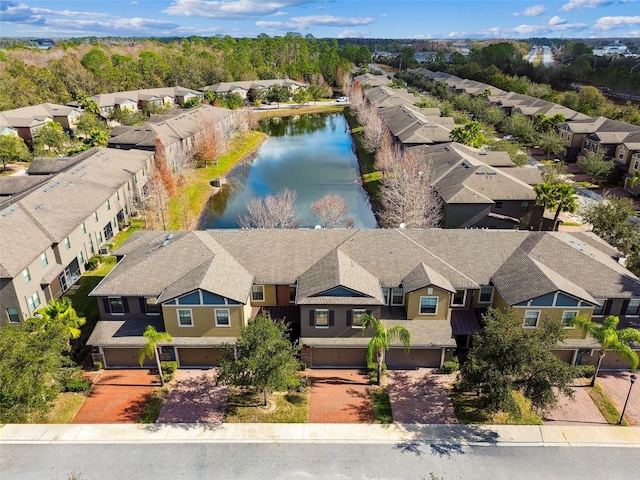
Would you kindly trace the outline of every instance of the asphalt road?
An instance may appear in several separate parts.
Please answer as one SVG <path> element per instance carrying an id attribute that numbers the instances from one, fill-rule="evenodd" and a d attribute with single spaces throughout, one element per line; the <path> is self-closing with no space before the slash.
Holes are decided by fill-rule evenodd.
<path id="1" fill-rule="evenodd" d="M 163 443 L 159 444 L 27 445 L 1 445 L 0 450 L 0 479 L 5 480 L 35 480 L 154 479 L 235 479 L 283 479 L 354 479 L 453 480 L 514 479 L 537 480 L 595 478 L 620 479 L 632 478 L 640 469 L 640 448 L 585 447 L 474 446 L 414 444 L 365 444 L 283 443 L 279 444 Z"/>

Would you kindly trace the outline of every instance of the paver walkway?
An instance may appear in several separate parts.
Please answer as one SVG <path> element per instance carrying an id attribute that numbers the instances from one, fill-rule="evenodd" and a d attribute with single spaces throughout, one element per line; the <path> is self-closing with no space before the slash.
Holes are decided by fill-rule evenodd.
<path id="1" fill-rule="evenodd" d="M 390 396 L 394 422 L 406 424 L 454 424 L 458 423 L 450 396 L 450 385 L 454 379 L 453 375 L 438 374 L 435 369 L 422 368 L 415 370 L 391 370 L 387 372 L 388 380 L 388 388 Z"/>
<path id="2" fill-rule="evenodd" d="M 373 414 L 371 398 L 369 392 L 369 384 L 368 377 L 356 370 L 337 370 L 313 369 L 308 371 L 308 378 L 311 388 L 309 407 L 309 423 L 373 423 Z"/>
<path id="3" fill-rule="evenodd" d="M 544 425 L 583 425 L 602 426 L 609 425 L 589 395 L 587 387 L 577 384 L 572 385 L 574 392 L 574 398 L 572 399 L 564 395 L 560 395 L 558 405 L 550 412 L 549 412 L 544 420 Z"/>
<path id="4" fill-rule="evenodd" d="M 154 387 L 158 385 L 157 375 L 153 374 L 147 369 L 130 370 L 106 370 L 97 377 L 97 381 L 72 423 L 78 424 L 87 423 L 137 423 L 144 407 Z"/>
<path id="5" fill-rule="evenodd" d="M 601 371 L 598 376 L 597 382 L 606 392 L 617 408 L 620 413 L 629 392 L 631 372 L 603 372 Z M 636 380 L 634 386 L 632 387 L 624 418 L 629 425 L 640 426 L 640 380 Z M 639 373 L 635 374 L 640 377 Z"/>
<path id="6" fill-rule="evenodd" d="M 225 410 L 228 396 L 228 388 L 224 386 L 215 386 L 215 379 L 217 372 L 214 368 L 207 370 L 176 370 L 176 381 L 162 407 L 157 423 L 221 423 L 224 419 Z"/>

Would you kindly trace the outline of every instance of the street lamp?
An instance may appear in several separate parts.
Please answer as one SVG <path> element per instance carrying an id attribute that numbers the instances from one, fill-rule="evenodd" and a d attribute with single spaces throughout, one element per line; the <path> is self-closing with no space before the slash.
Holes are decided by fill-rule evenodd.
<path id="1" fill-rule="evenodd" d="M 622 410 L 621 416 L 618 422 L 619 426 L 622 422 L 625 412 L 630 395 L 633 385 L 637 379 L 637 376 L 633 373 L 630 377 L 630 385 L 627 397 Z"/>

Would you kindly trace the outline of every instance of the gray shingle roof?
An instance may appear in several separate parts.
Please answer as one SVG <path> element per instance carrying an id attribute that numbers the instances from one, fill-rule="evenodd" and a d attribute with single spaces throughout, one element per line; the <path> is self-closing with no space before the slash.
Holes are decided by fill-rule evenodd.
<path id="1" fill-rule="evenodd" d="M 456 291 L 451 284 L 450 281 L 427 265 L 420 263 L 415 269 L 406 276 L 402 283 L 405 292 L 407 293 L 415 291 L 428 286 L 435 286 L 453 293 Z"/>

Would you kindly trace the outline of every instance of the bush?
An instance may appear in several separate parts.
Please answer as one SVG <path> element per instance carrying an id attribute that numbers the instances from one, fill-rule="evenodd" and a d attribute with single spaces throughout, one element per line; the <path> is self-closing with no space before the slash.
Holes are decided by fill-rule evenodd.
<path id="1" fill-rule="evenodd" d="M 375 384 L 377 381 L 377 370 L 378 366 L 376 362 L 372 362 L 367 364 L 367 372 L 369 379 L 372 384 Z M 387 369 L 386 363 L 382 363 L 382 374 L 383 378 L 386 373 Z"/>
<path id="2" fill-rule="evenodd" d="M 93 366 L 95 370 L 102 370 L 103 368 L 103 363 L 101 361 L 98 361 L 94 362 Z"/>
<path id="3" fill-rule="evenodd" d="M 445 361 L 442 366 L 441 371 L 446 374 L 450 374 L 455 372 L 459 370 L 460 366 L 459 361 L 457 356 L 454 356 L 452 360 L 448 361 Z"/>
<path id="4" fill-rule="evenodd" d="M 102 257 L 99 255 L 93 255 L 86 263 L 86 269 L 90 271 L 90 270 L 94 270 L 98 268 L 100 265 L 102 261 Z"/>
<path id="5" fill-rule="evenodd" d="M 72 379 L 66 383 L 64 387 L 64 391 L 69 392 L 84 392 L 88 390 L 91 386 L 91 381 L 87 379 Z"/>
<path id="6" fill-rule="evenodd" d="M 588 378 L 592 377 L 595 373 L 595 366 L 590 364 L 584 364 L 582 365 L 577 365 L 573 368 L 575 368 L 575 374 L 576 378 Z"/>
<path id="7" fill-rule="evenodd" d="M 178 365 L 176 361 L 163 361 L 160 363 L 163 374 L 168 375 L 174 374 L 176 372 Z"/>

